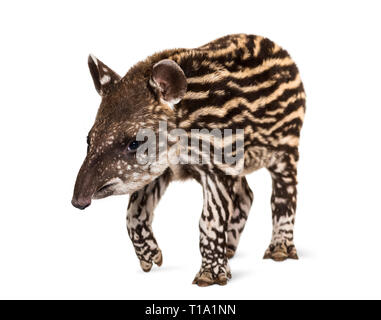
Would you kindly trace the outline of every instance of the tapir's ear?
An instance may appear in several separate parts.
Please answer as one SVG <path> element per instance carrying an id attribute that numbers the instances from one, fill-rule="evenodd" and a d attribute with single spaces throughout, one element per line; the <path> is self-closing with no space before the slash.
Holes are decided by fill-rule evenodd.
<path id="1" fill-rule="evenodd" d="M 94 84 L 97 91 L 101 96 L 103 96 L 110 92 L 115 85 L 117 83 L 120 81 L 121 77 L 111 69 L 99 60 L 94 56 L 90 54 L 88 58 L 88 63 L 91 75 L 93 79 Z"/>
<path id="2" fill-rule="evenodd" d="M 179 65 L 175 62 L 169 59 L 165 59 L 157 63 L 153 66 L 152 75 L 150 82 L 150 84 L 158 93 L 161 99 L 163 100 L 171 106 L 178 103 L 184 96 L 186 92 L 187 87 L 187 83 L 185 75 L 183 71 Z"/>

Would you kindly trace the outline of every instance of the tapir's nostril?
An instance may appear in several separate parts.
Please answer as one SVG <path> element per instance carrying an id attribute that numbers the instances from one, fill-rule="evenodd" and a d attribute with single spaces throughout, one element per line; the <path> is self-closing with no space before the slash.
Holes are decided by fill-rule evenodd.
<path id="1" fill-rule="evenodd" d="M 77 208 L 82 210 L 88 207 L 91 203 L 91 199 L 75 199 L 73 198 L 71 202 L 73 206 Z"/>

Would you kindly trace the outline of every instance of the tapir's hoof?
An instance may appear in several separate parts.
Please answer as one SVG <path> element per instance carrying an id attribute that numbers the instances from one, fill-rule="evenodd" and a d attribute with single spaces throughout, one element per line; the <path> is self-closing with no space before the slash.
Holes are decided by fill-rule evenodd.
<path id="1" fill-rule="evenodd" d="M 231 279 L 231 273 L 229 272 L 221 273 L 215 276 L 209 271 L 202 271 L 204 272 L 199 272 L 196 276 L 193 282 L 193 284 L 195 284 L 199 286 L 200 287 L 204 287 L 209 286 L 215 284 L 222 285 L 222 286 L 227 284 L 228 280 Z"/>
<path id="2" fill-rule="evenodd" d="M 142 269 L 144 272 L 148 272 L 152 269 L 153 263 L 153 262 L 160 267 L 161 266 L 163 262 L 163 258 L 161 250 L 158 250 L 158 253 L 151 259 L 150 259 L 151 261 L 140 260 L 140 264 Z"/>
<path id="3" fill-rule="evenodd" d="M 152 268 L 152 262 L 148 262 L 141 260 L 140 263 L 141 267 L 144 272 L 149 272 Z"/>
<path id="4" fill-rule="evenodd" d="M 287 259 L 293 259 L 298 260 L 298 257 L 296 249 L 294 245 L 288 246 L 286 244 L 282 243 L 275 246 L 274 245 L 270 245 L 268 249 L 266 251 L 264 257 L 264 259 L 273 259 L 274 261 L 281 262 Z"/>
<path id="5" fill-rule="evenodd" d="M 163 258 L 161 250 L 159 249 L 158 253 L 157 255 L 153 257 L 153 260 L 156 265 L 160 267 L 161 266 L 163 262 Z"/>

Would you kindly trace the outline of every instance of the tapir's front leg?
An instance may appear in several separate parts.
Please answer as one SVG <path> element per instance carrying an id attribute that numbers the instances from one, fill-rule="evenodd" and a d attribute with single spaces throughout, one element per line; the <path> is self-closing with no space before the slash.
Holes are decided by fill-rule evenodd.
<path id="1" fill-rule="evenodd" d="M 172 175 L 169 169 L 162 175 L 140 190 L 131 195 L 127 212 L 127 225 L 128 233 L 131 239 L 143 270 L 148 273 L 151 269 L 154 261 L 160 267 L 162 263 L 162 254 L 154 236 L 152 229 L 153 213 L 156 206 L 172 178 Z"/>
<path id="2" fill-rule="evenodd" d="M 227 256 L 227 235 L 228 223 L 230 214 L 233 210 L 233 204 L 228 186 L 230 177 L 222 177 L 207 171 L 198 170 L 200 175 L 199 179 L 202 185 L 204 194 L 204 205 L 199 227 L 200 227 L 200 249 L 202 257 L 202 267 L 192 283 L 202 286 L 207 286 L 213 284 L 225 285 L 231 276 Z"/>
<path id="3" fill-rule="evenodd" d="M 246 223 L 250 210 L 253 200 L 253 193 L 250 188 L 245 177 L 236 178 L 236 180 L 230 192 L 234 205 L 234 209 L 230 216 L 230 219 L 228 225 L 227 255 L 229 259 L 233 257 L 236 251 L 241 235 Z"/>

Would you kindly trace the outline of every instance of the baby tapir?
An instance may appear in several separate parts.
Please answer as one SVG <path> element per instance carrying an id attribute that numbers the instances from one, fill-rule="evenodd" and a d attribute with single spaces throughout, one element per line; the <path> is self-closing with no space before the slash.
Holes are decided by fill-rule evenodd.
<path id="1" fill-rule="evenodd" d="M 171 180 L 193 178 L 202 185 L 204 205 L 200 222 L 200 249 L 202 257 L 202 265 L 194 280 L 196 285 L 226 284 L 231 275 L 227 260 L 234 256 L 253 201 L 253 194 L 244 176 L 263 167 L 269 170 L 273 183 L 271 202 L 273 225 L 272 240 L 263 258 L 278 261 L 298 258 L 293 238 L 295 219 L 298 151 L 299 137 L 305 110 L 305 94 L 297 67 L 286 51 L 265 37 L 239 34 L 226 36 L 195 49 L 181 49 L 167 50 L 153 55 L 131 68 L 123 78 L 91 54 L 88 63 L 95 87 L 102 99 L 95 122 L 88 135 L 87 155 L 77 176 L 72 203 L 76 208 L 83 209 L 90 205 L 92 200 L 118 194 L 131 194 L 127 212 L 127 229 L 143 270 L 149 272 L 155 262 L 159 267 L 162 263 L 162 253 L 152 232 L 153 211 Z M 203 143 L 192 144 L 188 141 L 179 145 L 179 138 L 187 137 L 198 130 L 198 137 L 226 129 L 233 130 L 230 135 L 209 134 L 211 145 L 221 152 L 230 145 L 231 154 L 236 156 L 236 163 L 215 160 L 216 151 L 205 152 Z M 155 134 L 153 155 L 147 157 L 148 146 L 144 152 L 138 152 L 148 142 L 147 137 L 138 137 L 143 128 Z M 199 161 L 171 161 L 174 156 L 196 154 Z M 228 136 L 238 138 L 228 144 L 225 140 Z M 240 149 L 243 157 L 237 157 Z M 205 162 L 204 156 L 210 157 Z"/>

